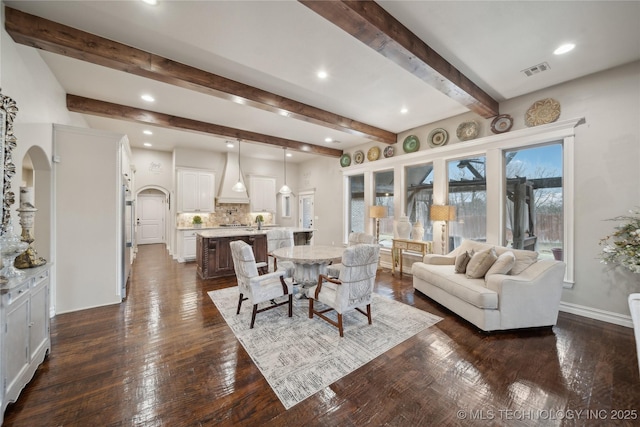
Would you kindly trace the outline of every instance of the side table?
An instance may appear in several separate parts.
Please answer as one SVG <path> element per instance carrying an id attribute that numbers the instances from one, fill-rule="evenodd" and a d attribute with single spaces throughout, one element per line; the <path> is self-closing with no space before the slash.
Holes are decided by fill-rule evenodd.
<path id="1" fill-rule="evenodd" d="M 402 277 L 403 271 L 403 250 L 415 251 L 421 253 L 424 258 L 424 255 L 432 253 L 432 249 L 433 241 L 418 241 L 406 239 L 392 239 L 392 274 L 395 274 L 396 268 L 396 253 L 399 266 L 400 277 Z"/>

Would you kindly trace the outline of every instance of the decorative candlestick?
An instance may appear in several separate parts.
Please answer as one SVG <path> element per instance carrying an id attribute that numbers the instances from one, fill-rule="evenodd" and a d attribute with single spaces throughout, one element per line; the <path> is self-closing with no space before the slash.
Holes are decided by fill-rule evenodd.
<path id="1" fill-rule="evenodd" d="M 34 240 L 33 233 L 35 214 L 37 210 L 34 205 L 34 191 L 33 187 L 20 187 L 20 206 L 18 210 L 20 218 L 20 224 L 22 227 L 21 241 L 29 244 L 25 251 L 16 258 L 14 263 L 15 267 L 22 269 L 40 266 L 46 263 L 45 259 L 38 256 L 36 250 L 31 246 Z"/>

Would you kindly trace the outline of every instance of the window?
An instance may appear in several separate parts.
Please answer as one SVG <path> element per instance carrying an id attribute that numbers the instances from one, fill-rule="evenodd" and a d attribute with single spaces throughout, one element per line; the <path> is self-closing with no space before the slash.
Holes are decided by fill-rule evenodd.
<path id="1" fill-rule="evenodd" d="M 486 176 L 485 172 L 486 160 L 485 156 L 466 158 L 447 162 L 448 178 L 448 204 L 456 208 L 456 220 L 449 222 L 449 250 L 455 249 L 465 238 L 480 241 L 486 241 Z"/>
<path id="2" fill-rule="evenodd" d="M 394 174 L 393 170 L 374 173 L 375 191 L 374 204 L 388 207 L 388 217 L 386 218 L 380 219 L 380 244 L 385 247 L 391 247 L 392 245 L 394 217 Z"/>
<path id="3" fill-rule="evenodd" d="M 364 225 L 365 215 L 364 192 L 364 175 L 357 175 L 349 177 L 349 232 L 364 232 L 365 228 Z"/>
<path id="4" fill-rule="evenodd" d="M 562 259 L 563 239 L 563 204 L 562 143 L 554 144 L 505 152 L 506 197 L 505 202 L 506 219 L 505 224 L 505 245 L 520 249 L 538 250 L 541 257 Z"/>
<path id="5" fill-rule="evenodd" d="M 406 179 L 406 214 L 413 225 L 418 221 L 422 224 L 425 230 L 423 240 L 429 241 L 433 240 L 433 235 L 431 223 L 429 217 L 429 208 L 433 203 L 433 163 L 408 167 L 405 169 Z"/>
<path id="6" fill-rule="evenodd" d="M 283 218 L 287 218 L 291 217 L 291 196 L 289 195 L 282 195 L 282 201 L 281 199 L 282 205 L 282 216 Z"/>

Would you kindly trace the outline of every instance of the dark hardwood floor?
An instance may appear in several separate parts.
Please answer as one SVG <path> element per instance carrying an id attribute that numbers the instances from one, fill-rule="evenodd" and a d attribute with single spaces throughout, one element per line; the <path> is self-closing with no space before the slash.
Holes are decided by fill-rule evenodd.
<path id="1" fill-rule="evenodd" d="M 557 327 L 486 335 L 453 314 L 412 289 L 411 276 L 393 277 L 388 270 L 380 270 L 376 287 L 377 293 L 444 317 L 442 321 L 401 344 L 287 411 L 282 405 L 208 297 L 207 291 L 235 285 L 235 279 L 198 280 L 194 263 L 180 264 L 170 259 L 163 245 L 141 246 L 134 267 L 127 300 L 121 304 L 58 315 L 51 321 L 52 351 L 16 403 L 7 407 L 4 426 L 183 426 L 216 425 L 330 426 L 561 425 L 640 425 L 640 385 L 633 330 L 562 313 Z"/>

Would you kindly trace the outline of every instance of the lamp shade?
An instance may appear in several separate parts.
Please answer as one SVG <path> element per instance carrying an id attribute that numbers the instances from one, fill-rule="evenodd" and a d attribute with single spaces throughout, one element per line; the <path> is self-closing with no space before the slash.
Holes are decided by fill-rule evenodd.
<path id="1" fill-rule="evenodd" d="M 432 205 L 430 208 L 430 219 L 433 221 L 450 221 L 455 220 L 456 216 L 456 210 L 455 206 L 441 205 Z"/>
<path id="2" fill-rule="evenodd" d="M 370 218 L 386 218 L 388 215 L 388 210 L 387 206 L 383 206 L 373 205 L 375 206 L 370 206 L 369 210 L 369 214 Z"/>

